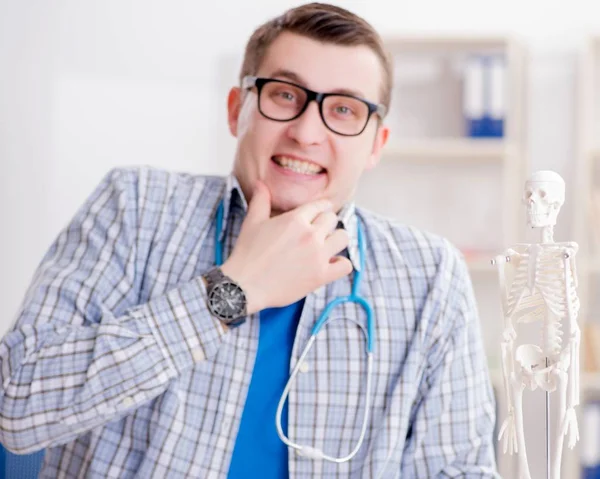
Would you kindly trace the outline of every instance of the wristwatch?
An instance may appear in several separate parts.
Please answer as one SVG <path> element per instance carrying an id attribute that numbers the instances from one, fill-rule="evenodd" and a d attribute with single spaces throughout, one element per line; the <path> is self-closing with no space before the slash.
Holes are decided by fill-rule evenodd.
<path id="1" fill-rule="evenodd" d="M 242 288 L 233 280 L 224 274 L 219 267 L 215 267 L 203 275 L 207 288 L 207 304 L 211 313 L 229 327 L 239 326 L 245 322 L 247 313 L 247 301 L 246 296 Z"/>

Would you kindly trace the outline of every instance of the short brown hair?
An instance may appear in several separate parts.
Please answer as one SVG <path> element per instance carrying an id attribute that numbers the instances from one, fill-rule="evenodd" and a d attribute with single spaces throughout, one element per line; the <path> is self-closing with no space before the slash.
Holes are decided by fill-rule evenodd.
<path id="1" fill-rule="evenodd" d="M 322 3 L 310 3 L 289 10 L 279 16 L 268 21 L 256 29 L 248 41 L 240 74 L 240 83 L 245 75 L 255 75 L 262 63 L 269 47 L 282 32 L 291 32 L 319 41 L 347 46 L 366 45 L 379 57 L 383 72 L 383 81 L 381 87 L 381 102 L 389 112 L 393 77 L 392 59 L 386 50 L 382 39 L 372 26 L 362 18 L 340 7 Z"/>

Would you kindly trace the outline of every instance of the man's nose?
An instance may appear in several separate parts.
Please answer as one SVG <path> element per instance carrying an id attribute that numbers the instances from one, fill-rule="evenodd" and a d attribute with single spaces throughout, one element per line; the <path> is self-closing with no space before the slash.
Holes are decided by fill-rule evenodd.
<path id="1" fill-rule="evenodd" d="M 300 144 L 304 145 L 317 144 L 321 143 L 326 138 L 327 132 L 327 128 L 324 124 L 319 111 L 319 106 L 315 101 L 311 101 L 307 106 L 305 110 L 299 117 L 292 121 L 288 129 L 288 136 Z"/>

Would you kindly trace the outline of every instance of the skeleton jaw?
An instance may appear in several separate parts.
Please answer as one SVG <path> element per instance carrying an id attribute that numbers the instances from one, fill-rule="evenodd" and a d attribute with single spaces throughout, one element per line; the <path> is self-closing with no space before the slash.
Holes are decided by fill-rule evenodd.
<path id="1" fill-rule="evenodd" d="M 531 227 L 536 228 L 542 228 L 548 226 L 552 226 L 556 225 L 558 213 L 558 209 L 545 209 L 536 207 L 538 205 L 531 205 L 528 209 L 528 223 Z"/>

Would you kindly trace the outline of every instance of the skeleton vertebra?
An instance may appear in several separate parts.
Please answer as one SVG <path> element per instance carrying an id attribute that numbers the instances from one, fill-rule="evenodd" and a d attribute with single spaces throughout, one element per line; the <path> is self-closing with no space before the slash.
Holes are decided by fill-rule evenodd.
<path id="1" fill-rule="evenodd" d="M 533 390 L 539 387 L 548 392 L 558 391 L 560 422 L 554 438 L 551 472 L 552 479 L 559 479 L 564 435 L 568 435 L 568 447 L 573 448 L 579 437 L 576 415 L 574 409 L 579 403 L 579 354 L 580 332 L 577 322 L 579 307 L 575 261 L 578 245 L 574 242 L 554 243 L 553 230 L 559 210 L 564 202 L 564 182 L 560 176 L 550 171 L 537 172 L 526 182 L 523 200 L 527 207 L 528 223 L 532 228 L 541 228 L 542 242 L 537 244 L 517 244 L 492 261 L 497 265 L 502 295 L 502 306 L 505 319 L 505 327 L 501 346 L 505 389 L 507 394 L 508 414 L 500 430 L 499 440 L 503 440 L 504 452 L 517 452 L 519 459 L 519 478 L 530 479 L 524 438 L 522 396 L 525 388 Z M 522 344 L 515 349 L 516 334 L 515 325 L 532 322 L 541 322 L 541 336 L 539 344 Z M 505 284 L 506 267 L 514 274 L 509 286 Z M 567 341 L 563 341 L 563 321 L 568 329 Z"/>

